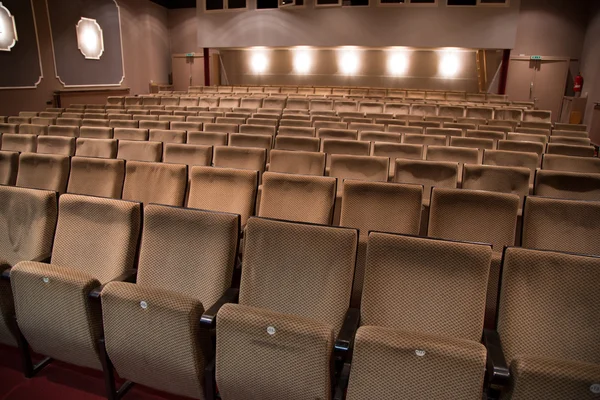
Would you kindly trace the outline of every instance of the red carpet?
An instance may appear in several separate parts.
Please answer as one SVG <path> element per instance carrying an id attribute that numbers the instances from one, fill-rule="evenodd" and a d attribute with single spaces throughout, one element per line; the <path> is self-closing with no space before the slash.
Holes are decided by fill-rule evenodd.
<path id="1" fill-rule="evenodd" d="M 104 380 L 101 372 L 74 366 L 54 361 L 44 368 L 33 379 L 26 379 L 20 369 L 20 360 L 18 350 L 11 347 L 0 345 L 0 400 L 31 400 L 35 399 L 54 400 L 100 400 L 105 398 Z M 124 396 L 124 400 L 189 400 L 189 399 L 160 392 L 135 384 L 132 389 Z"/>

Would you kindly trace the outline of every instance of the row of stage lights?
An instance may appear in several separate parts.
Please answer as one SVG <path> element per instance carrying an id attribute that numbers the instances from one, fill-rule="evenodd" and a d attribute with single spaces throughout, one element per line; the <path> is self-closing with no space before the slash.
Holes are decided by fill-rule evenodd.
<path id="1" fill-rule="evenodd" d="M 345 47 L 338 50 L 336 55 L 339 73 L 350 76 L 359 74 L 361 65 L 361 50 L 351 47 Z M 438 75 L 445 78 L 451 78 L 456 76 L 460 70 L 460 58 L 457 51 L 450 49 L 438 50 Z M 387 70 L 389 75 L 401 77 L 406 75 L 409 69 L 411 50 L 389 50 L 387 53 Z M 301 75 L 310 74 L 313 67 L 313 50 L 303 47 L 299 47 L 291 50 L 293 53 L 293 68 L 295 73 Z M 268 72 L 270 62 L 269 57 L 269 51 L 264 48 L 251 48 L 250 67 L 254 74 L 264 74 Z"/>

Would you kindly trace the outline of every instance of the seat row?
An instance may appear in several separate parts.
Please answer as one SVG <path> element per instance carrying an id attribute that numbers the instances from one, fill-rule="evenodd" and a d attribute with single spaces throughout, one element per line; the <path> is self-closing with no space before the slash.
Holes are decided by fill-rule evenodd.
<path id="1" fill-rule="evenodd" d="M 446 398 L 481 399 L 484 388 L 491 395 L 504 388 L 504 398 L 586 398 L 600 374 L 595 346 L 600 340 L 596 311 L 600 294 L 600 260 L 596 257 L 530 249 L 497 247 L 507 219 L 501 217 L 516 212 L 518 200 L 508 195 L 434 189 L 433 204 L 439 211 L 430 216 L 430 239 L 403 235 L 418 230 L 422 187 L 349 181 L 343 190 L 357 198 L 344 204 L 348 227 L 335 227 L 253 217 L 245 224 L 240 286 L 233 285 L 241 223 L 239 215 L 173 207 L 69 194 L 58 197 L 53 192 L 0 186 L 3 219 L 2 256 L 5 260 L 2 278 L 3 314 L 0 323 L 0 341 L 20 347 L 27 377 L 39 371 L 49 360 L 33 366 L 30 351 L 74 364 L 104 371 L 108 399 L 118 399 L 134 382 L 179 395 L 202 398 L 243 399 L 310 398 L 362 399 L 367 398 Z M 600 203 L 529 197 L 526 215 L 535 225 L 528 225 L 522 237 L 549 240 L 569 251 L 598 251 L 597 232 Z M 483 328 L 490 287 L 502 279 L 498 302 L 498 320 L 487 330 Z M 360 308 L 352 308 L 351 297 L 360 273 Z M 480 227 L 482 211 L 496 223 L 487 229 Z M 128 381 L 117 390 L 113 370 Z M 378 189 L 378 197 L 364 196 L 370 189 Z M 493 272 L 494 258 L 504 267 Z M 552 385 L 537 385 L 538 380 L 552 380 Z M 16 229 L 29 235 L 11 235 Z M 553 236 L 542 233 L 553 228 Z"/>

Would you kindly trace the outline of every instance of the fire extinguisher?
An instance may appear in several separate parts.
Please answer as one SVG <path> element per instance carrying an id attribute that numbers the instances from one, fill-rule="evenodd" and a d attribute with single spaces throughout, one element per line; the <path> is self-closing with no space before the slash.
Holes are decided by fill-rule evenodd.
<path id="1" fill-rule="evenodd" d="M 584 82 L 584 80 L 580 72 L 578 74 L 574 79 L 574 85 L 573 89 L 575 93 L 576 96 L 579 97 L 581 95 L 582 89 Z"/>

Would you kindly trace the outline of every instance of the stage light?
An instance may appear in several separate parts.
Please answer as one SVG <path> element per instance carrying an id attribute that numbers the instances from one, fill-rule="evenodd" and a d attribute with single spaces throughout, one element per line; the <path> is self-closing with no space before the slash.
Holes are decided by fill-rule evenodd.
<path id="1" fill-rule="evenodd" d="M 408 70 L 409 63 L 408 56 L 407 52 L 403 51 L 394 51 L 388 54 L 388 71 L 390 75 L 397 76 L 401 76 L 405 75 Z"/>
<path id="2" fill-rule="evenodd" d="M 445 51 L 440 54 L 439 70 L 439 74 L 443 77 L 449 78 L 453 77 L 457 75 L 460 69 L 460 62 L 457 53 L 450 51 Z"/>
<path id="3" fill-rule="evenodd" d="M 298 74 L 307 74 L 310 72 L 312 65 L 312 57 L 308 49 L 302 48 L 298 48 L 294 50 L 294 61 L 293 59 L 294 71 Z"/>
<path id="4" fill-rule="evenodd" d="M 15 45 L 18 40 L 16 26 L 14 17 L 6 7 L 0 2 L 0 51 L 10 51 Z"/>
<path id="5" fill-rule="evenodd" d="M 250 61 L 250 65 L 252 70 L 255 74 L 260 74 L 265 73 L 268 67 L 268 58 L 263 50 L 255 50 L 251 57 Z"/>
<path id="6" fill-rule="evenodd" d="M 87 59 L 99 60 L 104 51 L 103 36 L 103 32 L 96 20 L 82 17 L 76 26 L 78 46 L 78 48 L 83 55 Z"/>
<path id="7" fill-rule="evenodd" d="M 360 65 L 359 56 L 358 51 L 353 48 L 345 48 L 341 50 L 338 60 L 339 69 L 343 74 L 348 75 L 354 75 L 358 72 Z"/>

